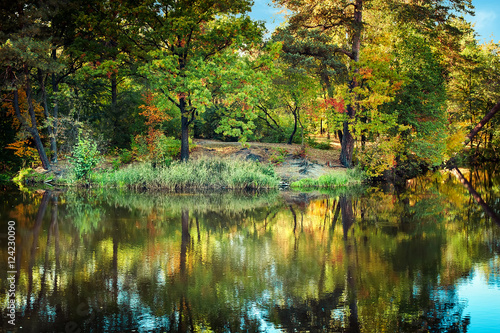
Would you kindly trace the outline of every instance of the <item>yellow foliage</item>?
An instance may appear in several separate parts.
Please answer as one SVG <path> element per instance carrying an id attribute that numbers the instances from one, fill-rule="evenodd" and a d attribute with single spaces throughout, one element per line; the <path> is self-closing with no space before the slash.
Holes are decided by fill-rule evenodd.
<path id="1" fill-rule="evenodd" d="M 467 133 L 466 132 L 463 128 L 458 128 L 460 129 L 453 129 L 452 133 L 449 134 L 446 141 L 446 154 L 448 158 L 452 157 L 453 156 L 459 152 L 463 150 L 463 143 L 465 139 Z"/>
<path id="2" fill-rule="evenodd" d="M 4 148 L 14 150 L 14 154 L 22 158 L 36 159 L 38 156 L 37 150 L 34 148 L 29 146 L 29 141 L 30 140 L 26 139 L 24 140 L 16 141 L 13 143 L 9 144 Z"/>
<path id="3" fill-rule="evenodd" d="M 27 123 L 31 125 L 31 121 L 28 110 L 28 104 L 25 91 L 21 89 L 18 91 L 19 105 L 21 115 Z M 4 102 L 2 106 L 4 108 L 7 110 L 7 116 L 12 119 L 12 126 L 19 129 L 21 125 L 15 114 L 15 111 L 12 102 Z M 44 116 L 44 112 L 43 108 L 40 104 L 35 101 L 32 101 L 33 106 L 35 114 L 37 121 L 42 120 Z"/>
<path id="4" fill-rule="evenodd" d="M 34 161 L 39 161 L 39 158 L 37 150 L 29 145 L 29 141 L 24 134 L 22 139 L 9 144 L 4 148 L 13 150 L 15 155 L 27 160 Z M 19 105 L 21 115 L 27 123 L 31 125 L 31 121 L 28 110 L 28 103 L 25 91 L 21 89 L 18 91 Z M 11 121 L 12 127 L 17 129 L 19 131 L 23 130 L 20 122 L 15 113 L 13 103 L 4 101 L 2 107 L 7 110 L 7 116 Z M 42 106 L 34 101 L 32 103 L 37 121 L 41 121 L 44 116 L 44 111 Z"/>

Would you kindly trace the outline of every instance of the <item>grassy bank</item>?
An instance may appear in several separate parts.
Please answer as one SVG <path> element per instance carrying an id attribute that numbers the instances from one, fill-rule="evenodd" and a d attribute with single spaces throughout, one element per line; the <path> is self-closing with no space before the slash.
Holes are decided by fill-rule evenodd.
<path id="1" fill-rule="evenodd" d="M 316 179 L 306 178 L 300 180 L 295 182 L 291 183 L 291 187 L 295 189 L 322 188 L 327 188 L 342 187 L 359 185 L 366 181 L 366 176 L 361 170 L 357 169 L 347 169 L 343 170 L 337 170 L 321 176 Z"/>
<path id="2" fill-rule="evenodd" d="M 139 190 L 190 192 L 210 190 L 253 190 L 278 188 L 281 178 L 272 164 L 261 163 L 237 158 L 204 157 L 184 162 L 177 161 L 163 167 L 154 167 L 148 162 L 133 163 L 119 169 L 109 167 L 94 170 L 85 178 L 77 180 L 76 175 L 71 165 L 67 164 L 67 168 L 63 167 L 49 172 L 42 172 L 38 170 L 26 169 L 21 170 L 14 179 L 17 184 L 39 185 L 91 187 L 96 188 L 113 188 Z M 354 186 L 362 183 L 366 180 L 364 174 L 358 170 L 339 169 L 316 178 L 307 178 L 291 183 L 292 188 L 301 190 L 316 189 L 330 189 Z"/>
<path id="3" fill-rule="evenodd" d="M 277 188 L 280 180 L 271 166 L 265 165 L 250 161 L 222 159 L 199 159 L 186 162 L 175 162 L 167 167 L 152 167 L 150 163 L 133 164 L 115 171 L 102 171 L 91 174 L 90 183 L 105 187 L 139 189 L 179 191 L 215 189 L 264 189 Z"/>

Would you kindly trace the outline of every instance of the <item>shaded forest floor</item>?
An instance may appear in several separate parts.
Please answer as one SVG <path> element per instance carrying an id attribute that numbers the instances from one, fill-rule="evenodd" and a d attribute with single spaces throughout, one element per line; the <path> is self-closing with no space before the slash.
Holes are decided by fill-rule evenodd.
<path id="1" fill-rule="evenodd" d="M 195 139 L 193 141 L 196 146 L 191 153 L 192 158 L 212 157 L 231 158 L 235 158 L 247 160 L 256 160 L 263 163 L 273 163 L 277 174 L 281 177 L 284 182 L 296 181 L 305 178 L 311 178 L 315 179 L 336 169 L 346 169 L 341 166 L 339 161 L 340 151 L 340 144 L 337 142 L 331 142 L 331 149 L 327 150 L 313 148 L 308 146 L 303 147 L 299 144 L 293 144 L 250 142 L 244 148 L 240 142 L 225 142 L 213 140 L 205 140 Z"/>

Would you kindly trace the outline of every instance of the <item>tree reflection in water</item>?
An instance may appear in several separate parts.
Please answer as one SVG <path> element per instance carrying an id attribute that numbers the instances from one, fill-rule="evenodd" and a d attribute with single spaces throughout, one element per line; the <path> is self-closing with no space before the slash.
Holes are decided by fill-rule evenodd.
<path id="1" fill-rule="evenodd" d="M 455 285 L 473 272 L 476 263 L 488 262 L 490 271 L 498 272 L 499 229 L 491 219 L 479 213 L 482 208 L 469 205 L 469 194 L 454 177 L 437 175 L 410 182 L 407 190 L 399 193 L 372 188 L 361 194 L 304 194 L 283 200 L 278 193 L 168 196 L 160 194 L 126 193 L 104 191 L 82 192 L 5 193 L 4 214 L 18 223 L 18 325 L 23 327 L 23 332 L 45 332 L 78 331 L 85 332 L 156 331 L 191 332 L 205 329 L 220 332 L 273 330 L 325 332 L 439 331 L 458 332 L 466 331 L 471 319 L 465 314 L 466 301 L 458 298 Z M 493 195 L 480 188 L 484 197 L 491 199 Z M 489 283 L 497 283 L 494 273 Z"/>

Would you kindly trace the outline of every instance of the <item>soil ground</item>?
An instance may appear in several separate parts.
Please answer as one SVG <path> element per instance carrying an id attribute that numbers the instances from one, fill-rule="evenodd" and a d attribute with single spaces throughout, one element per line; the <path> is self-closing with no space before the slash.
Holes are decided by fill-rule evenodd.
<path id="1" fill-rule="evenodd" d="M 304 178 L 316 178 L 333 170 L 338 169 L 345 169 L 339 164 L 340 144 L 335 142 L 331 144 L 331 149 L 327 150 L 316 149 L 308 146 L 304 149 L 302 145 L 296 144 L 289 145 L 285 144 L 253 142 L 248 142 L 244 148 L 240 142 L 224 142 L 212 140 L 199 140 L 192 140 L 196 146 L 191 153 L 191 158 L 198 158 L 208 156 L 216 156 L 228 158 L 252 159 L 267 163 L 273 163 L 277 174 L 286 182 L 295 181 Z"/>

